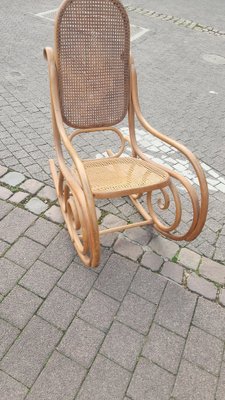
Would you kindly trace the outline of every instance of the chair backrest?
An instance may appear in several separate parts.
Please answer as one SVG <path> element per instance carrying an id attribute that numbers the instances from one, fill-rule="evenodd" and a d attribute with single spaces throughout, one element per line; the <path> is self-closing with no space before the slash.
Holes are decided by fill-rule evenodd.
<path id="1" fill-rule="evenodd" d="M 128 16 L 122 4 L 117 0 L 65 0 L 62 4 L 57 15 L 55 29 L 55 55 L 58 74 L 59 91 L 62 116 L 65 123 L 70 126 L 78 128 L 87 128 L 116 125 L 125 117 L 128 108 L 129 92 L 129 67 L 130 45 L 130 32 Z"/>

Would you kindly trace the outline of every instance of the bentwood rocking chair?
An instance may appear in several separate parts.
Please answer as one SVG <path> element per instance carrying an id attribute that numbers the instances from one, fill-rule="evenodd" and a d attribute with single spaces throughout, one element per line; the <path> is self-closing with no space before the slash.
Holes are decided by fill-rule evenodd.
<path id="1" fill-rule="evenodd" d="M 63 215 L 70 235 L 78 254 L 85 265 L 95 267 L 100 263 L 100 236 L 108 232 L 121 231 L 135 227 L 150 224 L 159 232 L 170 239 L 191 241 L 199 235 L 205 223 L 208 205 L 208 193 L 206 180 L 200 164 L 194 155 L 185 147 L 151 127 L 142 115 L 139 104 L 135 66 L 130 53 L 130 26 L 126 11 L 118 0 L 65 0 L 59 9 L 56 19 L 54 49 L 45 48 L 44 54 L 48 62 L 50 81 L 51 104 L 55 146 L 58 161 L 59 173 L 57 173 L 54 161 L 50 159 L 50 167 Z M 200 195 L 189 180 L 176 171 L 152 161 L 138 146 L 135 134 L 135 117 L 147 132 L 168 144 L 185 156 L 195 171 L 200 189 Z M 99 230 L 95 207 L 95 199 L 113 198 L 127 195 L 143 217 L 143 221 L 103 230 Z M 86 132 L 107 131 L 113 131 L 121 139 L 121 147 L 116 155 L 109 149 L 105 158 L 82 161 L 72 145 L 72 139 L 79 134 Z M 183 186 L 191 201 L 193 216 L 192 221 L 185 233 L 180 234 L 178 229 L 182 214 L 182 203 L 174 181 Z M 174 222 L 166 225 L 156 214 L 151 196 L 157 190 L 161 192 L 163 199 L 158 201 L 159 209 L 166 210 L 171 202 L 167 190 L 171 191 L 175 209 Z M 115 125 L 121 122 L 128 113 L 129 137 L 125 137 Z M 71 158 L 73 166 L 69 167 L 64 159 L 62 145 Z M 131 157 L 123 157 L 125 143 L 131 146 Z M 146 208 L 138 199 L 144 194 L 146 195 Z M 66 133 L 65 125 L 76 129 L 70 134 Z"/>

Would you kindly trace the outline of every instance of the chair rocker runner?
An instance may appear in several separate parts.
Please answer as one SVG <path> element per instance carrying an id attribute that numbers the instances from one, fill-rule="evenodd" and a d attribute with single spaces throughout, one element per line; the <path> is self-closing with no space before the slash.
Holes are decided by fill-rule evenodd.
<path id="1" fill-rule="evenodd" d="M 128 229 L 139 226 L 152 225 L 159 232 L 170 239 L 191 241 L 199 235 L 205 223 L 208 206 L 208 191 L 205 176 L 198 160 L 187 148 L 159 132 L 149 125 L 141 113 L 138 97 L 137 78 L 134 63 L 130 53 L 130 32 L 128 16 L 122 4 L 117 0 L 65 0 L 59 9 L 56 19 L 54 49 L 45 48 L 44 54 L 48 62 L 50 85 L 51 104 L 54 139 L 59 171 L 57 172 L 54 161 L 50 159 L 50 167 L 61 209 L 70 235 L 78 254 L 85 265 L 92 267 L 98 266 L 100 258 L 100 236 L 106 233 Z M 135 133 L 135 117 L 146 131 L 173 147 L 185 156 L 195 171 L 200 189 L 200 196 L 189 180 L 176 171 L 152 161 L 142 152 L 137 143 Z M 127 195 L 143 217 L 143 221 L 108 229 L 99 230 L 95 207 L 95 199 L 113 198 Z M 73 138 L 82 133 L 108 130 L 113 132 L 120 138 L 121 144 L 118 153 L 114 154 L 111 150 L 107 150 L 108 157 L 81 161 L 72 143 Z M 179 226 L 182 220 L 182 202 L 174 182 L 182 186 L 189 196 L 192 207 L 192 221 L 183 234 L 179 233 Z M 160 191 L 162 196 L 158 201 L 159 211 L 167 210 L 170 205 L 169 190 L 175 206 L 174 222 L 167 224 L 156 214 L 153 199 L 154 191 Z M 125 137 L 115 125 L 121 122 L 128 114 L 129 137 Z M 72 161 L 73 167 L 68 166 L 63 155 L 63 148 L 67 151 Z M 132 157 L 122 157 L 126 144 L 131 146 Z M 66 133 L 65 125 L 76 129 L 70 134 Z M 145 193 L 147 209 L 139 200 Z"/>

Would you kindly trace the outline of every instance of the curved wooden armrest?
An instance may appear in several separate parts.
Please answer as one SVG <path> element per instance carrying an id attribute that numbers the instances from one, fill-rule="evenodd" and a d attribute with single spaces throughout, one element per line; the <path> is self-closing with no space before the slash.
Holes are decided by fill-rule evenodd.
<path id="1" fill-rule="evenodd" d="M 137 80 L 137 76 L 133 60 L 131 56 L 131 62 L 130 66 L 131 70 L 131 103 L 137 118 L 146 131 L 150 133 L 154 136 L 168 144 L 173 147 L 186 157 L 192 166 L 195 171 L 199 183 L 201 194 L 201 201 L 199 206 L 199 201 L 197 193 L 191 184 L 190 181 L 177 172 L 165 166 L 161 165 L 161 167 L 168 172 L 171 176 L 180 181 L 191 194 L 191 198 L 193 206 L 198 214 L 198 222 L 196 219 L 196 226 L 192 233 L 187 240 L 193 240 L 199 233 L 202 229 L 205 223 L 206 218 L 208 209 L 208 188 L 206 178 L 200 163 L 194 154 L 188 149 L 183 145 L 163 134 L 158 131 L 149 124 L 143 116 L 141 111 L 140 106 L 138 95 Z M 142 158 L 148 160 L 144 153 L 140 150 L 137 144 L 136 139 L 133 134 L 131 142 L 135 152 L 138 155 Z M 155 161 L 154 164 L 159 165 Z"/>
<path id="2" fill-rule="evenodd" d="M 61 171 L 67 180 L 69 184 L 73 187 L 74 176 L 70 170 L 66 165 L 64 159 L 61 146 L 61 140 L 70 155 L 78 174 L 83 189 L 88 196 L 92 197 L 91 192 L 90 185 L 85 170 L 84 166 L 82 162 L 74 148 L 71 143 L 65 131 L 62 118 L 59 97 L 58 83 L 56 66 L 55 61 L 54 52 L 52 48 L 46 47 L 44 50 L 44 58 L 48 61 L 48 65 L 50 84 L 51 105 L 55 145 L 59 163 Z"/>

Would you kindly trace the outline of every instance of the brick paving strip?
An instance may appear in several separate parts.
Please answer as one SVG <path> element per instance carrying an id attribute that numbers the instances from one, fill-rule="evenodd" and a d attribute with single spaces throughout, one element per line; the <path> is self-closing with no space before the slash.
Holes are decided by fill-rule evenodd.
<path id="1" fill-rule="evenodd" d="M 132 12 L 137 13 L 144 16 L 161 19 L 164 21 L 167 21 L 175 24 L 179 26 L 187 28 L 198 31 L 204 32 L 218 36 L 225 37 L 225 31 L 222 31 L 214 27 L 213 27 L 198 23 L 198 22 L 180 17 L 169 15 L 146 9 L 143 8 L 130 5 L 125 5 L 125 7 L 128 12 Z"/>
<path id="2" fill-rule="evenodd" d="M 63 222 L 53 188 L 4 167 L 0 167 L 0 369 L 0 386 L 1 400 L 79 399 L 110 400 L 180 399 L 213 400 L 224 400 L 225 386 L 225 265 L 213 261 L 164 238 L 153 235 L 151 229 L 138 228 L 122 234 L 112 234 L 102 239 L 102 262 L 95 271 L 82 266 L 71 243 Z M 132 218 L 130 205 L 120 198 L 113 204 L 103 200 L 98 204 L 97 215 L 101 224 L 107 226 L 122 223 L 122 211 L 126 217 Z M 114 207 L 120 209 L 121 213 L 110 214 Z"/>

